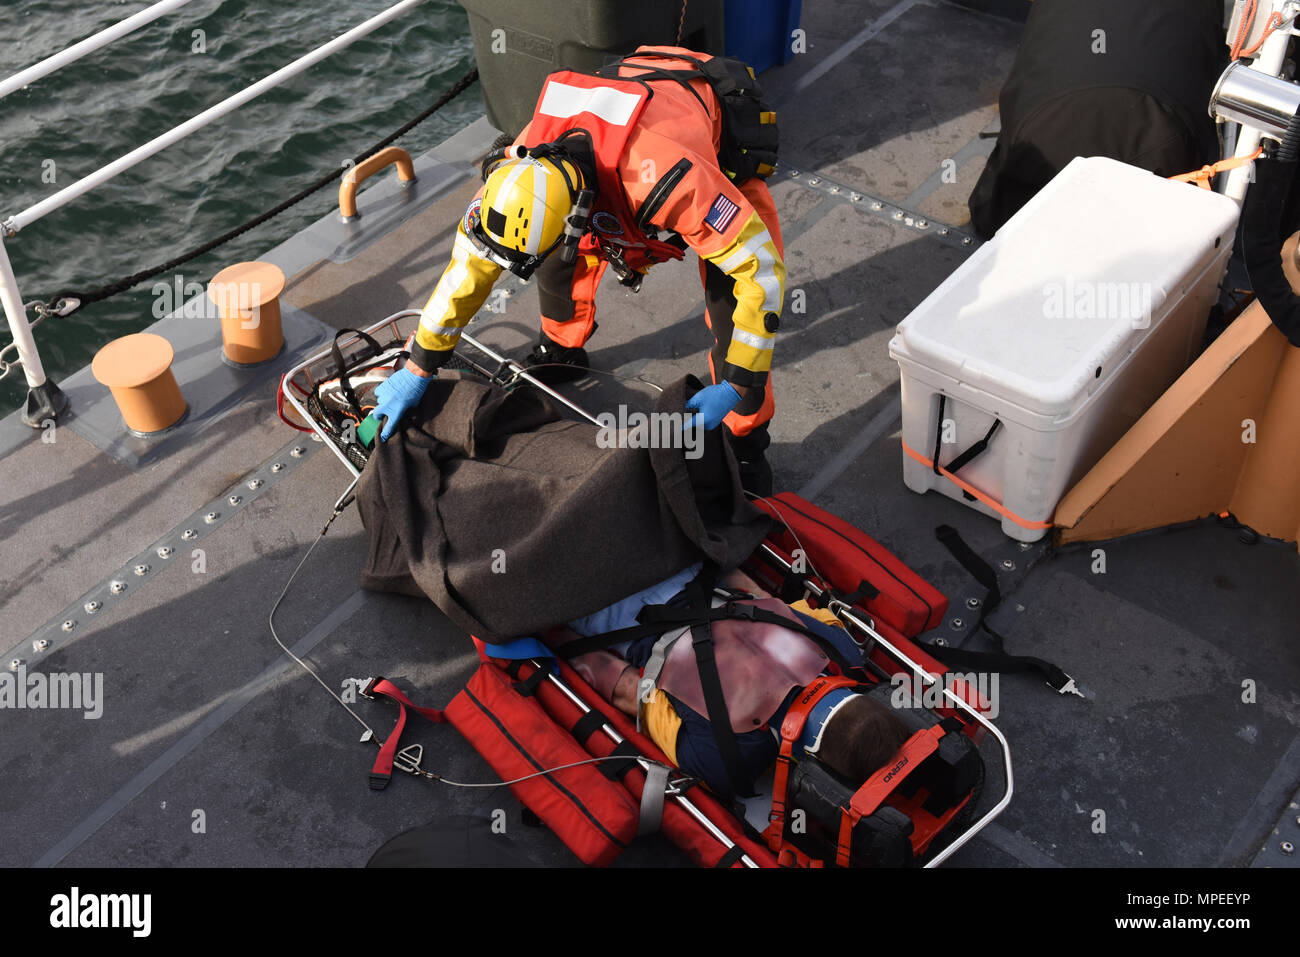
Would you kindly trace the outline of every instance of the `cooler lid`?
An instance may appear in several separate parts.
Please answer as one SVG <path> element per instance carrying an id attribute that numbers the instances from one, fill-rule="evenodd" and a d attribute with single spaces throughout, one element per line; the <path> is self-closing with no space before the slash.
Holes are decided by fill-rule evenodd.
<path id="1" fill-rule="evenodd" d="M 1222 195 L 1166 179 L 1108 158 L 1076 158 L 900 323 L 890 351 L 1043 415 L 1059 416 L 1073 411 L 1163 316 L 1167 297 L 1178 297 L 1230 242 L 1238 214 L 1237 204 Z"/>

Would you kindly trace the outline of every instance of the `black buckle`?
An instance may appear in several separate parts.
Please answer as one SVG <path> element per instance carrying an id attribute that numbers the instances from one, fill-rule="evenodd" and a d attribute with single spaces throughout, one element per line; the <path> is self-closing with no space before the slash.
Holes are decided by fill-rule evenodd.
<path id="1" fill-rule="evenodd" d="M 734 601 L 727 601 L 720 609 L 724 614 L 724 618 L 737 619 L 754 620 L 756 609 L 753 605 L 745 604 L 739 604 Z"/>
<path id="2" fill-rule="evenodd" d="M 369 776 L 369 789 L 378 791 L 385 789 L 391 781 L 391 773 L 387 774 L 372 772 Z"/>

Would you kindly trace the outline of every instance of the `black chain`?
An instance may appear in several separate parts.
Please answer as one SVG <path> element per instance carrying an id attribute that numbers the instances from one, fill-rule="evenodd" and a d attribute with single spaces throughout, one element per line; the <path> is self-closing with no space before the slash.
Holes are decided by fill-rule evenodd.
<path id="1" fill-rule="evenodd" d="M 319 179 L 298 193 L 266 212 L 206 243 L 158 266 L 135 273 L 114 282 L 89 291 L 62 290 L 43 305 L 48 313 L 62 316 L 71 315 L 90 303 L 102 301 L 130 289 L 144 281 L 199 257 L 247 232 L 302 201 L 344 175 L 349 166 L 344 164 Z M 431 106 L 400 128 L 354 158 L 352 166 L 391 144 L 455 98 L 478 79 L 479 72 L 476 66 L 459 80 Z"/>

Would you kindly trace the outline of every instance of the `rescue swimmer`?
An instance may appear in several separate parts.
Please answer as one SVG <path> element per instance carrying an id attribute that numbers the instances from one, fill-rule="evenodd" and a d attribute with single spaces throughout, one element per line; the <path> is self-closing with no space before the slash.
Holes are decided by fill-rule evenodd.
<path id="1" fill-rule="evenodd" d="M 532 120 L 510 145 L 492 152 L 484 162 L 485 183 L 458 224 L 451 260 L 423 310 L 408 363 L 378 388 L 375 416 L 388 418 L 379 437 L 386 441 L 450 355 L 465 325 L 484 304 L 503 268 L 526 280 L 537 274 L 542 336 L 525 363 L 553 381 L 582 377 L 589 364 L 584 346 L 596 327 L 594 293 L 607 268 L 636 291 L 650 266 L 697 252 L 713 344 L 709 357 L 710 384 L 686 402 L 709 430 L 726 425 L 747 490 L 769 495 L 772 476 L 764 458 L 774 406 L 770 372 L 774 339 L 783 306 L 786 274 L 779 221 L 765 179 L 776 163 L 776 116 L 763 106 L 753 71 L 739 62 L 674 47 L 643 47 L 595 76 L 564 71 L 548 76 Z"/>

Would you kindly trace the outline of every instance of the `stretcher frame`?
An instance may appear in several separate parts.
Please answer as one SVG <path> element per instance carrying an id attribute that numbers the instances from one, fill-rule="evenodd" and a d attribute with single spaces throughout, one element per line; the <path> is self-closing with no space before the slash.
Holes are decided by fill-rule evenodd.
<path id="1" fill-rule="evenodd" d="M 494 384 L 503 385 L 520 381 L 528 383 L 592 424 L 600 425 L 594 416 L 529 373 L 526 368 L 514 360 L 502 356 L 463 331 L 454 355 L 459 364 Z M 285 373 L 278 388 L 285 399 L 312 432 L 332 450 L 356 480 L 361 472 L 347 457 L 328 433 L 307 411 L 306 400 L 318 382 L 335 376 L 331 349 L 327 348 L 295 365 Z M 405 342 L 416 329 L 421 314 L 419 310 L 402 310 L 360 331 L 378 340 L 387 331 L 397 342 Z M 337 343 L 345 360 L 357 352 L 364 340 L 359 336 L 352 336 Z M 473 351 L 467 355 L 463 347 Z"/>
<path id="2" fill-rule="evenodd" d="M 991 808 L 927 859 L 924 868 L 938 867 L 1006 810 L 1015 790 L 1009 743 L 999 729 L 965 698 L 956 694 L 917 661 L 915 656 L 878 632 L 868 614 L 832 598 L 812 579 L 803 583 L 809 596 L 832 608 L 859 646 L 883 650 L 899 667 L 898 674 L 908 670 L 929 688 L 937 684 L 951 707 L 961 713 L 996 741 L 1003 767 L 1004 793 Z M 526 382 L 592 424 L 600 425 L 596 417 L 527 372 L 523 365 L 495 351 L 464 332 L 454 354 L 460 366 L 498 385 Z M 306 410 L 306 400 L 316 383 L 335 374 L 331 350 L 327 348 L 300 362 L 285 373 L 278 388 L 287 401 L 314 433 L 332 450 L 352 476 L 354 486 L 361 473 L 323 427 Z M 386 332 L 403 344 L 418 325 L 419 310 L 402 310 L 362 330 L 377 340 Z M 683 793 L 669 793 L 668 798 L 677 802 L 719 842 L 730 848 L 734 842 Z M 549 671 L 545 662 L 533 661 L 532 665 L 547 671 L 547 680 L 586 714 L 594 710 L 581 692 L 596 695 L 592 688 L 576 689 Z M 779 571 L 792 572 L 791 565 L 765 541 L 754 554 Z M 359 335 L 338 342 L 345 359 L 364 341 Z M 600 728 L 616 745 L 623 743 L 624 737 L 605 720 Z M 760 867 L 750 856 L 742 854 L 739 861 L 745 867 Z M 645 771 L 651 766 L 650 760 L 641 755 L 636 759 Z"/>

